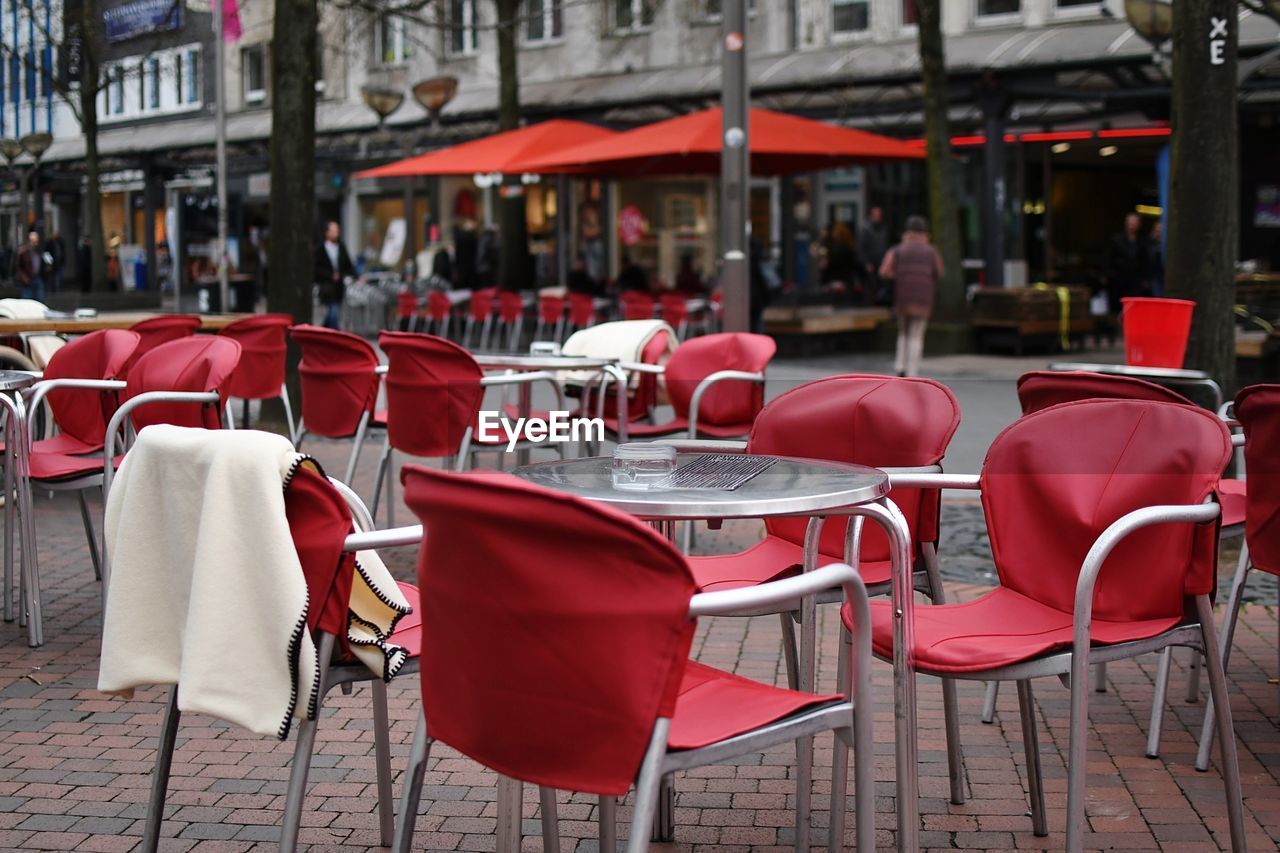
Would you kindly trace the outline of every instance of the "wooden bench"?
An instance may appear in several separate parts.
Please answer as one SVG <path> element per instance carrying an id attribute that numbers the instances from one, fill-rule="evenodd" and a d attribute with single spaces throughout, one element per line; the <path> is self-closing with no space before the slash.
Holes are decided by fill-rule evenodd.
<path id="1" fill-rule="evenodd" d="M 816 305 L 811 306 L 773 306 L 766 308 L 763 317 L 764 331 L 778 339 L 780 350 L 795 350 L 806 355 L 820 350 L 835 351 L 843 344 L 851 344 L 850 337 L 874 333 L 879 326 L 891 319 L 891 310 L 881 307 L 841 307 Z"/>

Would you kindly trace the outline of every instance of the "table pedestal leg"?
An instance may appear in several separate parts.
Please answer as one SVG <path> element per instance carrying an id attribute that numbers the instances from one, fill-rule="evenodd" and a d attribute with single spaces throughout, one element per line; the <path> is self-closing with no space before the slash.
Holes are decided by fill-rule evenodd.
<path id="1" fill-rule="evenodd" d="M 497 853 L 519 853 L 521 845 L 523 787 L 521 781 L 499 775 L 497 785 L 497 816 L 496 849 Z"/>
<path id="2" fill-rule="evenodd" d="M 651 830 L 650 841 L 656 843 L 674 841 L 674 806 L 675 794 L 674 777 L 670 775 L 663 777 L 660 789 L 658 801 Z"/>

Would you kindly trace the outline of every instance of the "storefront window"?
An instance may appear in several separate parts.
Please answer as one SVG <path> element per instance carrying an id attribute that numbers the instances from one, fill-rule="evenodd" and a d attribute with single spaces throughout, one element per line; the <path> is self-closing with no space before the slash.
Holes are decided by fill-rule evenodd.
<path id="1" fill-rule="evenodd" d="M 673 286 L 682 258 L 689 256 L 695 269 L 704 279 L 713 273 L 713 248 L 707 207 L 710 182 L 691 181 L 626 181 L 619 184 L 619 210 L 634 206 L 641 215 L 643 226 L 632 245 L 627 245 L 627 238 L 618 234 L 620 255 L 627 255 L 660 285 Z"/>

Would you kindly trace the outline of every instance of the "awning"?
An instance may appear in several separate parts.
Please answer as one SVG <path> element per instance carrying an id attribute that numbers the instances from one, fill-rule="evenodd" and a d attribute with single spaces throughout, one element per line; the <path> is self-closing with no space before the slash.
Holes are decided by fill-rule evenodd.
<path id="1" fill-rule="evenodd" d="M 566 171 L 575 173 L 623 175 L 719 173 L 722 141 L 722 109 L 713 108 L 634 129 L 606 140 L 582 144 L 524 163 L 526 172 Z M 855 164 L 922 159 L 924 151 L 903 141 L 863 131 L 845 128 L 753 107 L 749 120 L 750 171 L 757 175 L 775 175 L 815 171 Z"/>
<path id="2" fill-rule="evenodd" d="M 468 175 L 483 173 L 517 174 L 529 171 L 522 165 L 531 159 L 553 155 L 564 149 L 586 142 L 594 142 L 617 136 L 614 131 L 584 122 L 555 119 L 510 131 L 503 132 L 355 173 L 355 178 L 396 177 L 427 175 Z"/>

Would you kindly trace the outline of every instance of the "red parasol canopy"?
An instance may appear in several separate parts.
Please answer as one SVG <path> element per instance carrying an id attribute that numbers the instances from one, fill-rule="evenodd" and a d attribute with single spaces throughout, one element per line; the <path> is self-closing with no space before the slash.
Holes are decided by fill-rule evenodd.
<path id="1" fill-rule="evenodd" d="M 549 156 L 565 148 L 589 141 L 593 142 L 618 135 L 614 131 L 578 121 L 555 119 L 508 131 L 408 158 L 356 173 L 356 178 L 395 177 L 426 175 L 464 175 L 499 172 L 509 174 L 517 174 L 527 171 L 520 164 L 532 158 Z"/>
<path id="2" fill-rule="evenodd" d="M 645 126 L 601 140 L 587 142 L 523 162 L 521 171 L 622 175 L 719 173 L 722 141 L 722 109 L 713 108 Z M 844 128 L 758 108 L 751 108 L 749 122 L 751 172 L 757 175 L 775 175 L 824 170 L 846 165 L 925 158 L 925 151 L 904 141 L 854 129 Z"/>

